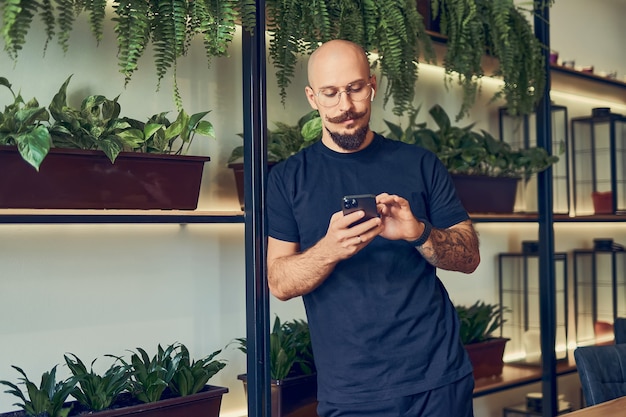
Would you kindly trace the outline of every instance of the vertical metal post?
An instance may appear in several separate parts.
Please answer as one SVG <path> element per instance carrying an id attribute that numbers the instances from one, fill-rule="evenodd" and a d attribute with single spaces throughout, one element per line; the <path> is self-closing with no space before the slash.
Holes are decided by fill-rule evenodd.
<path id="1" fill-rule="evenodd" d="M 541 330 L 543 417 L 554 417 L 558 414 L 557 399 L 556 360 L 555 348 L 556 336 L 556 294 L 554 258 L 553 202 L 552 181 L 552 167 L 538 174 L 539 251 L 540 287 L 540 322 Z M 537 108 L 537 144 L 551 153 L 552 138 L 550 90 L 551 82 L 549 60 L 550 45 L 549 22 L 549 7 L 547 2 L 535 2 L 534 32 L 538 39 L 544 46 L 544 65 L 546 76 L 546 81 L 542 99 Z"/>
<path id="2" fill-rule="evenodd" d="M 266 272 L 266 218 L 264 209 L 265 189 L 265 181 L 267 173 L 267 146 L 266 139 L 267 114 L 266 110 L 265 9 L 265 0 L 256 0 L 256 24 L 252 34 L 244 27 L 242 39 L 244 137 L 245 239 L 246 279 L 246 316 L 248 417 L 271 417 L 271 407 L 269 365 L 269 297 Z"/>

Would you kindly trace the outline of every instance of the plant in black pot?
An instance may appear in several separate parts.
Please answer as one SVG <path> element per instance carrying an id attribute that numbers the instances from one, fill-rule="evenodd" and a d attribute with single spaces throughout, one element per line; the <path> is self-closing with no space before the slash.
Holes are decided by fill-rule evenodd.
<path id="1" fill-rule="evenodd" d="M 500 375 L 503 368 L 503 355 L 506 343 L 510 339 L 499 337 L 495 337 L 494 333 L 499 330 L 504 322 L 503 313 L 508 309 L 497 304 L 488 304 L 482 301 L 478 301 L 471 306 L 457 305 L 455 307 L 460 323 L 460 339 L 468 354 L 473 366 L 475 379 Z"/>
<path id="2" fill-rule="evenodd" d="M 64 82 L 46 110 L 40 107 L 35 99 L 25 104 L 19 95 L 15 95 L 7 79 L 0 79 L 0 83 L 13 93 L 14 103 L 6 107 L 0 118 L 0 146 L 0 159 L 3 169 L 14 178 L 20 178 L 20 184 L 4 182 L 0 191 L 0 208 L 87 209 L 193 209 L 197 207 L 204 164 L 211 158 L 185 155 L 196 134 L 214 137 L 213 124 L 203 119 L 209 111 L 189 115 L 182 109 L 171 123 L 164 113 L 154 115 L 145 122 L 121 116 L 121 108 L 117 97 L 111 100 L 101 95 L 87 95 L 78 109 L 67 104 L 67 89 L 71 76 Z M 24 164 L 23 160 L 27 161 L 35 170 Z"/>
<path id="3" fill-rule="evenodd" d="M 272 405 L 272 417 L 280 417 L 289 415 L 297 412 L 299 416 L 305 416 L 316 417 L 317 397 L 317 385 L 315 367 L 308 325 L 304 320 L 294 320 L 282 322 L 276 316 L 270 336 L 270 366 Z M 247 352 L 246 338 L 240 338 L 235 340 L 243 354 Z M 247 388 L 247 376 L 243 374 L 237 377 L 244 382 L 244 388 Z"/>
<path id="4" fill-rule="evenodd" d="M 548 154 L 544 148 L 534 147 L 523 149 L 514 149 L 508 143 L 495 139 L 489 132 L 473 130 L 474 124 L 463 127 L 453 126 L 450 117 L 440 105 L 434 105 L 428 112 L 437 125 L 437 130 L 427 127 L 427 123 L 416 123 L 419 108 L 412 110 L 409 115 L 409 124 L 404 128 L 385 119 L 390 132 L 386 135 L 390 138 L 423 147 L 435 153 L 452 175 L 459 197 L 468 211 L 474 213 L 492 212 L 497 213 L 511 213 L 513 210 L 517 185 L 520 180 L 528 180 L 530 176 L 548 168 L 559 160 L 558 156 Z"/>
<path id="5" fill-rule="evenodd" d="M 15 403 L 23 410 L 1 414 L 2 417 L 69 417 L 87 414 L 100 417 L 125 417 L 129 416 L 156 417 L 186 417 L 191 416 L 218 417 L 223 394 L 228 392 L 227 388 L 209 385 L 208 380 L 225 367 L 224 361 L 215 359 L 221 349 L 199 360 L 191 360 L 188 349 L 182 344 L 176 343 L 163 348 L 159 344 L 157 353 L 151 358 L 141 347 L 132 353 L 131 359 L 128 363 L 121 357 L 107 356 L 116 359 L 103 374 L 96 374 L 93 369 L 94 359 L 89 370 L 80 358 L 70 353 L 65 355 L 65 361 L 72 374 L 68 379 L 55 383 L 56 366 L 42 376 L 42 382 L 39 388 L 32 383 L 21 368 L 13 367 L 24 376 L 20 380 L 28 388 L 25 395 L 17 385 L 7 381 L 0 382 L 11 388 L 8 392 L 20 398 L 21 403 Z M 69 395 L 74 397 L 76 401 L 66 401 Z"/>

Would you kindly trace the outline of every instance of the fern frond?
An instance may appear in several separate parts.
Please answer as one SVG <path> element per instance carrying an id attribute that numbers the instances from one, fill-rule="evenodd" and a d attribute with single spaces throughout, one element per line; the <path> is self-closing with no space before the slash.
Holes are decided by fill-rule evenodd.
<path id="1" fill-rule="evenodd" d="M 58 27 L 57 38 L 59 44 L 62 48 L 63 52 L 67 53 L 69 46 L 69 39 L 75 18 L 74 4 L 73 0 L 56 0 L 57 4 L 58 18 L 57 23 Z"/>
<path id="2" fill-rule="evenodd" d="M 107 0 L 89 0 L 88 8 L 89 14 L 89 18 L 90 26 L 92 33 L 96 39 L 98 45 L 102 39 L 103 33 L 103 23 L 105 15 L 105 11 Z"/>
<path id="3" fill-rule="evenodd" d="M 228 47 L 234 36 L 236 28 L 237 13 L 236 12 L 237 0 L 206 0 L 210 17 L 206 30 L 202 31 L 203 38 L 208 62 L 212 56 L 226 56 Z"/>
<path id="4" fill-rule="evenodd" d="M 35 14 L 39 6 L 36 0 L 6 0 L 2 8 L 2 35 L 5 45 L 5 50 L 12 59 L 16 60 L 19 52 L 25 43 L 26 37 Z"/>
<path id="5" fill-rule="evenodd" d="M 54 7 L 50 0 L 42 0 L 41 4 L 40 15 L 42 21 L 44 25 L 44 31 L 46 35 L 46 39 L 44 44 L 43 53 L 45 55 L 49 43 L 53 38 L 55 34 L 55 24 L 56 20 L 54 14 Z"/>
<path id="6" fill-rule="evenodd" d="M 239 15 L 243 28 L 248 31 L 252 35 L 254 35 L 254 30 L 256 27 L 256 2 L 253 0 L 239 0 Z"/>
<path id="7" fill-rule="evenodd" d="M 127 85 L 137 68 L 139 59 L 142 55 L 149 40 L 151 16 L 149 12 L 149 4 L 143 0 L 116 0 L 113 5 L 116 16 L 112 19 L 116 24 L 114 29 L 117 35 L 118 49 L 118 64 L 120 71 L 125 76 L 125 85 Z"/>

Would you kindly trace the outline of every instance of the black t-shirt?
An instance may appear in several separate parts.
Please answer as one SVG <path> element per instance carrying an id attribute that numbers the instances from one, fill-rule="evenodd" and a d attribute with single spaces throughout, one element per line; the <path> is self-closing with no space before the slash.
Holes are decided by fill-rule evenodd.
<path id="1" fill-rule="evenodd" d="M 417 250 L 404 240 L 393 241 L 378 237 L 353 257 L 339 263 L 329 277 L 316 289 L 303 297 L 310 329 L 318 375 L 318 400 L 340 403 L 348 403 L 405 396 L 429 390 L 452 382 L 470 373 L 471 367 L 458 336 L 458 321 L 453 305 L 434 268 L 424 260 Z M 342 196 L 352 194 L 377 194 L 385 192 L 407 198 L 417 219 L 429 220 L 436 228 L 446 228 L 469 218 L 458 199 L 448 172 L 434 154 L 422 148 L 387 139 L 377 134 L 371 144 L 364 150 L 353 153 L 340 153 L 330 150 L 320 141 L 273 167 L 268 178 L 267 208 L 270 237 L 299 244 L 303 252 L 325 236 L 331 215 L 340 210 Z"/>

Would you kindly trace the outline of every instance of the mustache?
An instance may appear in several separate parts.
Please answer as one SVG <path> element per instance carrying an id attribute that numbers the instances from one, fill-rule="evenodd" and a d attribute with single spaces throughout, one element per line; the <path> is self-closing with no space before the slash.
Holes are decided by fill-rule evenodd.
<path id="1" fill-rule="evenodd" d="M 334 123 L 341 123 L 345 121 L 350 119 L 355 120 L 359 119 L 365 116 L 367 112 L 367 111 L 360 112 L 346 111 L 346 112 L 338 116 L 334 117 L 330 117 L 326 116 L 326 120 L 329 122 Z"/>

